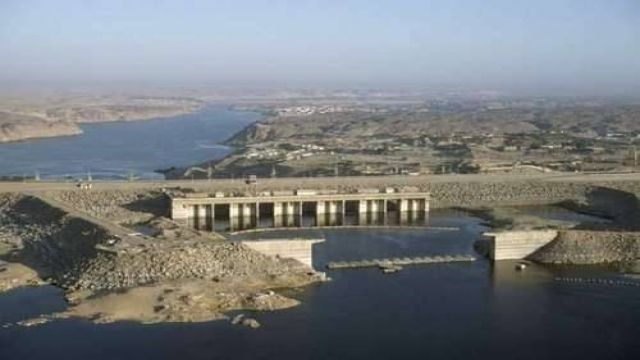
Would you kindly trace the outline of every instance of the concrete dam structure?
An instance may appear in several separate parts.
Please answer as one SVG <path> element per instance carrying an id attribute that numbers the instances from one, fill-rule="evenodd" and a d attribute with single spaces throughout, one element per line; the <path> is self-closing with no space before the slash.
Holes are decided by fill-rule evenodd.
<path id="1" fill-rule="evenodd" d="M 265 191 L 251 195 L 240 195 L 221 193 L 190 193 L 170 194 L 171 202 L 171 216 L 176 221 L 194 221 L 196 228 L 213 230 L 217 219 L 227 219 L 229 223 L 227 229 L 231 231 L 257 227 L 263 219 L 268 219 L 271 227 L 303 226 L 303 215 L 310 215 L 313 219 L 313 226 L 324 226 L 341 225 L 346 213 L 357 214 L 359 224 L 385 224 L 388 218 L 387 214 L 393 212 L 397 217 L 397 223 L 402 224 L 416 218 L 425 218 L 429 211 L 430 203 L 430 194 L 412 189 L 385 188 L 381 189 L 360 189 L 351 193 L 341 193 L 337 191 L 299 189 L 294 191 Z"/>
<path id="2" fill-rule="evenodd" d="M 558 237 L 558 230 L 516 230 L 512 231 L 488 232 L 483 235 L 490 239 L 490 250 L 489 255 L 492 260 L 511 260 L 524 259 L 533 254 L 544 246 L 550 243 Z"/>
<path id="3" fill-rule="evenodd" d="M 251 240 L 244 240 L 240 242 L 250 248 L 263 254 L 270 256 L 282 258 L 289 258 L 294 259 L 312 268 L 313 268 L 313 245 L 324 242 L 324 239 L 297 239 L 273 239 Z"/>

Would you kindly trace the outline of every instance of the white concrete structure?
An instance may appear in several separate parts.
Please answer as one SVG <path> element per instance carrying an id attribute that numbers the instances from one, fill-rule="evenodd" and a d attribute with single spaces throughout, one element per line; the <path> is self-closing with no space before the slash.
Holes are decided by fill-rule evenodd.
<path id="1" fill-rule="evenodd" d="M 524 259 L 542 247 L 548 244 L 558 236 L 558 231 L 554 230 L 523 230 L 519 231 L 491 232 L 483 234 L 490 238 L 490 258 L 494 260 L 503 260 Z"/>
<path id="2" fill-rule="evenodd" d="M 377 219 L 381 216 L 386 217 L 388 202 L 395 203 L 401 223 L 408 218 L 401 213 L 410 211 L 414 213 L 411 218 L 417 217 L 417 213 L 426 213 L 429 209 L 429 194 L 417 192 L 389 192 L 389 189 L 366 189 L 353 193 L 341 194 L 336 192 L 314 191 L 310 190 L 300 191 L 265 191 L 256 196 L 210 196 L 206 194 L 192 194 L 172 197 L 172 219 L 177 220 L 187 220 L 191 218 L 207 219 L 201 223 L 213 223 L 215 205 L 228 207 L 231 230 L 236 229 L 240 222 L 234 218 L 241 217 L 242 226 L 246 228 L 248 224 L 258 224 L 259 212 L 259 204 L 272 204 L 273 223 L 276 228 L 284 225 L 295 225 L 302 218 L 303 206 L 314 206 L 318 225 L 335 225 L 344 220 L 348 202 L 352 209 L 357 209 L 361 219 L 368 219 L 368 214 L 372 214 L 371 219 Z"/>
<path id="3" fill-rule="evenodd" d="M 324 239 L 278 239 L 268 240 L 260 240 L 242 241 L 241 243 L 256 251 L 269 256 L 284 258 L 292 258 L 312 268 L 313 266 L 313 245 L 315 244 L 324 242 Z"/>

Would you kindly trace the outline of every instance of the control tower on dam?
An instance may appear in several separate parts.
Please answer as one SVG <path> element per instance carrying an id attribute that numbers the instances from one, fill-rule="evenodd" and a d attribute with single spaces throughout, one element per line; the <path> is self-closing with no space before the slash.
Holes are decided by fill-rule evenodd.
<path id="1" fill-rule="evenodd" d="M 217 219 L 224 218 L 230 220 L 229 230 L 247 228 L 246 224 L 257 225 L 265 218 L 269 218 L 274 227 L 291 226 L 302 226 L 294 222 L 302 220 L 302 214 L 315 216 L 315 226 L 333 226 L 336 218 L 344 218 L 347 212 L 356 213 L 361 217 L 378 217 L 385 220 L 387 212 L 394 211 L 401 219 L 425 215 L 429 212 L 430 194 L 411 187 L 404 188 L 364 188 L 348 193 L 331 190 L 300 189 L 289 191 L 263 191 L 256 194 L 232 194 L 220 192 L 212 193 L 178 193 L 170 194 L 171 202 L 171 215 L 174 220 L 185 221 L 196 219 L 204 224 L 203 228 L 211 228 Z"/>

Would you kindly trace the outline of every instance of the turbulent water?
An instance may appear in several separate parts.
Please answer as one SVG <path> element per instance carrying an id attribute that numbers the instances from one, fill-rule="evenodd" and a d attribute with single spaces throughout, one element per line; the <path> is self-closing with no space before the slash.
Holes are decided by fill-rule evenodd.
<path id="1" fill-rule="evenodd" d="M 218 144 L 258 118 L 257 113 L 231 111 L 224 107 L 209 107 L 195 113 L 170 118 L 129 122 L 118 122 L 94 124 L 81 124 L 83 134 L 76 136 L 29 140 L 23 142 L 0 144 L 0 176 L 34 176 L 37 172 L 43 178 L 84 177 L 89 172 L 95 178 L 127 178 L 131 175 L 143 178 L 163 178 L 155 170 L 176 166 L 183 166 L 218 158 L 227 155 L 231 149 Z"/>
<path id="2" fill-rule="evenodd" d="M 621 275 L 596 267 L 552 267 L 532 266 L 521 272 L 514 270 L 514 263 L 504 262 L 494 265 L 484 259 L 469 263 L 438 264 L 407 267 L 399 273 L 386 275 L 376 269 L 338 270 L 327 272 L 333 281 L 289 292 L 303 304 L 290 310 L 251 314 L 264 325 L 257 330 L 221 323 L 142 325 L 130 323 L 96 325 L 80 320 L 62 320 L 31 328 L 13 327 L 0 330 L 0 359 L 123 359 L 406 359 L 457 359 L 511 358 L 526 359 L 557 358 L 575 359 L 636 358 L 640 355 L 640 287 L 558 282 L 555 277 L 621 278 Z M 320 269 L 329 261 L 385 257 L 451 254 L 472 254 L 472 243 L 484 229 L 480 220 L 460 213 L 435 212 L 429 220 L 432 226 L 459 227 L 459 231 L 431 230 L 422 228 L 350 229 L 312 230 L 311 235 L 324 235 L 327 241 L 314 249 L 314 265 Z M 0 296 L 0 322 L 12 322 L 48 311 L 61 309 L 60 293 L 50 287 L 19 291 Z M 307 233 L 286 231 L 290 235 L 309 235 Z"/>

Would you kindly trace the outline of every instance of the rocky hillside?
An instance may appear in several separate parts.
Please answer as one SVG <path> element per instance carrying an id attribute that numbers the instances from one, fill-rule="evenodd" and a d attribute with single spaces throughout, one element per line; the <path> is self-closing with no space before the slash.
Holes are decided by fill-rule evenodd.
<path id="1" fill-rule="evenodd" d="M 576 135 L 595 134 L 603 135 L 609 132 L 629 132 L 640 131 L 640 106 L 634 105 L 620 106 L 568 106 L 546 109 L 506 109 L 494 110 L 480 109 L 474 110 L 414 112 L 410 111 L 393 111 L 382 113 L 354 112 L 338 112 L 321 114 L 276 116 L 270 118 L 266 121 L 254 124 L 232 138 L 230 142 L 235 145 L 258 143 L 268 141 L 284 141 L 294 139 L 305 141 L 329 137 L 334 139 L 339 138 L 351 140 L 375 137 L 383 138 L 392 135 L 397 137 L 423 135 L 447 136 L 453 133 L 463 133 L 471 135 L 517 133 L 534 133 L 544 130 L 551 129 Z"/>
<path id="2" fill-rule="evenodd" d="M 110 248 L 107 244 L 110 234 L 104 229 L 83 219 L 74 217 L 34 197 L 11 194 L 0 194 L 0 242 L 11 244 L 17 248 L 18 260 L 36 269 L 62 288 L 70 290 L 112 290 L 167 281 L 194 279 L 223 279 L 231 277 L 267 277 L 275 279 L 299 274 L 298 280 L 315 281 L 311 269 L 296 261 L 283 260 L 260 254 L 240 244 L 214 240 L 206 237 L 193 237 L 189 240 L 181 239 L 150 239 L 134 244 L 121 244 L 116 248 Z"/>
<path id="3" fill-rule="evenodd" d="M 82 130 L 76 124 L 65 121 L 52 121 L 35 116 L 16 114 L 5 112 L 0 112 L 0 143 L 36 138 L 52 137 L 82 134 Z"/>

